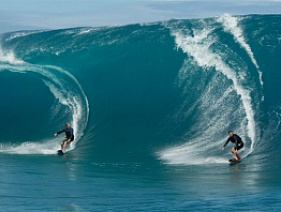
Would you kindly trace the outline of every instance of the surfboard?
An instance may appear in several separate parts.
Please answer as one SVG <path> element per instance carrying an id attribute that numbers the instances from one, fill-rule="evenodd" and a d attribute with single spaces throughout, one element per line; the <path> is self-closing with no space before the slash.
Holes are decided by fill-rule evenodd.
<path id="1" fill-rule="evenodd" d="M 59 155 L 64 155 L 64 152 L 62 150 L 58 150 L 57 153 Z"/>
<path id="2" fill-rule="evenodd" d="M 229 158 L 229 163 L 232 164 L 236 164 L 241 162 L 242 160 L 243 159 L 237 160 L 235 158 L 231 158 L 230 160 Z"/>

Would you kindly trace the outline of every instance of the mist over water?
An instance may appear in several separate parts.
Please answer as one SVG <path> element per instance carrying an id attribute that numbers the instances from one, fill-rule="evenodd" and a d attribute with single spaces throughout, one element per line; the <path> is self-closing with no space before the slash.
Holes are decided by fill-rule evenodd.
<path id="1" fill-rule="evenodd" d="M 279 146 L 281 111 L 281 86 L 280 82 L 281 19 L 279 15 L 266 16 L 258 15 L 240 16 L 234 17 L 226 14 L 216 18 L 186 20 L 173 20 L 165 22 L 117 27 L 61 29 L 57 30 L 25 31 L 0 34 L 0 126 L 2 130 L 0 138 L 0 158 L 2 162 L 0 178 L 0 199 L 6 202 L 0 209 L 27 210 L 75 211 L 136 210 L 156 211 L 171 210 L 226 210 L 235 203 L 239 210 L 265 211 L 264 204 L 270 205 L 272 210 L 279 211 L 280 205 L 277 200 L 280 196 L 279 187 Z M 219 149 L 224 143 L 229 129 L 241 136 L 246 146 L 241 150 L 242 163 L 229 167 L 231 143 L 222 154 Z M 72 123 L 76 138 L 63 157 L 56 157 L 56 152 L 63 137 L 53 137 L 54 133 L 62 128 L 67 120 Z M 17 198 L 17 203 L 12 208 L 9 198 Z M 33 191 L 24 199 L 25 193 L 29 186 Z M 43 188 L 43 181 L 48 185 Z"/>

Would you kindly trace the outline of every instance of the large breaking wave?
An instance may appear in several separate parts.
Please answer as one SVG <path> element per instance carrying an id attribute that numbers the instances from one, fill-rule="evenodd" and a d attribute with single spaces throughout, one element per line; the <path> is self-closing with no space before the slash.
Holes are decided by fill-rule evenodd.
<path id="1" fill-rule="evenodd" d="M 281 95 L 278 91 L 280 85 L 276 81 L 281 74 L 278 72 L 280 63 L 277 54 L 280 49 L 280 26 L 281 18 L 277 16 L 252 16 L 234 17 L 226 14 L 216 18 L 189 20 L 174 20 L 158 23 L 107 28 L 82 28 L 47 31 L 29 31 L 2 34 L 1 39 L 0 70 L 35 75 L 39 77 L 54 97 L 53 101 L 58 100 L 59 105 L 66 106 L 63 110 L 54 107 L 50 108 L 50 118 L 64 116 L 72 121 L 76 132 L 76 151 L 83 151 L 85 155 L 115 159 L 126 158 L 142 158 L 151 155 L 168 164 L 190 164 L 225 163 L 230 152 L 220 153 L 220 148 L 226 139 L 226 132 L 231 128 L 242 137 L 246 145 L 242 152 L 242 157 L 261 154 L 261 147 L 268 152 L 274 150 L 267 148 L 268 142 L 274 142 L 279 134 L 278 125 L 280 118 L 280 101 Z M 59 139 L 42 137 L 42 140 L 15 142 L 1 139 L 1 152 L 16 153 L 54 153 L 58 146 Z M 59 117 L 53 124 L 57 126 L 61 125 Z M 93 115 L 89 117 L 89 109 Z M 0 99 L 5 102 L 5 96 Z"/>

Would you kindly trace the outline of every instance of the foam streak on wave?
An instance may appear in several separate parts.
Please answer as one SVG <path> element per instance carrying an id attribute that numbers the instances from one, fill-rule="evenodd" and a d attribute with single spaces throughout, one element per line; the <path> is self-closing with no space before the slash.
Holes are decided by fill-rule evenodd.
<path id="1" fill-rule="evenodd" d="M 35 31 L 22 31 L 14 33 L 12 35 L 5 39 L 6 41 L 10 41 L 17 38 L 23 37 L 34 34 L 48 31 L 46 30 L 37 30 Z"/>
<path id="2" fill-rule="evenodd" d="M 218 22 L 222 23 L 224 30 L 225 31 L 231 33 L 235 39 L 237 43 L 239 43 L 245 50 L 251 59 L 252 62 L 255 66 L 258 72 L 259 76 L 260 85 L 263 86 L 262 73 L 258 64 L 250 47 L 247 43 L 243 35 L 243 33 L 242 29 L 238 26 L 239 22 L 239 19 L 236 17 L 231 16 L 228 14 L 224 14 L 218 18 Z"/>

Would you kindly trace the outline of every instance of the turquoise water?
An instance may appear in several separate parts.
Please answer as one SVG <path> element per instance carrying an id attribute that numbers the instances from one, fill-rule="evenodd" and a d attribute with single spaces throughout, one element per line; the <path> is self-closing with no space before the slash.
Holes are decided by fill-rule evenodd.
<path id="1" fill-rule="evenodd" d="M 277 15 L 253 15 L 237 17 L 223 15 L 216 18 L 189 20 L 174 20 L 143 25 L 138 24 L 120 27 L 88 28 L 15 32 L 2 34 L 0 40 L 0 125 L 1 129 L 0 144 L 0 211 L 221 211 L 280 211 L 279 151 L 281 95 L 280 72 L 281 17 Z M 230 166 L 227 161 L 231 157 L 230 144 L 222 154 L 219 149 L 225 141 L 230 128 L 243 138 L 246 147 L 241 151 L 242 163 Z M 63 127 L 66 120 L 72 123 L 76 138 L 64 156 L 57 156 L 56 152 L 63 137 L 52 137 L 54 133 Z"/>

